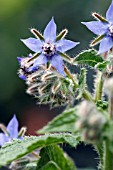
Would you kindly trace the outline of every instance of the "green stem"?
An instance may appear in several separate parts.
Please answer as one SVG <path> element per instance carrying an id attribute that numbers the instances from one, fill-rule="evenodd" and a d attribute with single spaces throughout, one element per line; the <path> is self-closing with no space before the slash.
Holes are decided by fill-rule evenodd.
<path id="1" fill-rule="evenodd" d="M 101 100 L 102 94 L 103 85 L 102 74 L 99 70 L 98 72 L 97 75 L 96 86 L 95 84 L 96 88 L 95 97 L 95 101 Z"/>
<path id="2" fill-rule="evenodd" d="M 67 67 L 64 66 L 64 70 L 67 76 L 73 81 L 75 88 L 78 88 L 78 85 L 75 80 L 73 76 L 67 68 Z M 91 94 L 90 95 L 90 91 L 89 93 L 86 89 L 83 94 L 84 99 L 94 102 L 94 100 Z"/>
<path id="3" fill-rule="evenodd" d="M 94 146 L 94 147 L 98 154 L 100 161 L 98 166 L 98 170 L 102 170 L 103 160 L 103 146 L 102 148 L 103 144 L 101 143 L 99 143 Z"/>
<path id="4" fill-rule="evenodd" d="M 113 170 L 113 155 L 110 151 L 109 146 L 109 140 L 106 140 L 104 147 L 105 150 L 103 151 L 105 151 L 104 156 L 104 165 L 103 170 Z"/>
<path id="5" fill-rule="evenodd" d="M 94 100 L 91 94 L 90 95 L 90 91 L 89 93 L 86 89 L 83 93 L 83 95 L 84 99 L 94 102 Z"/>
<path id="6" fill-rule="evenodd" d="M 113 95 L 109 95 L 109 110 L 108 108 L 109 112 L 109 117 L 112 121 L 113 119 Z"/>
<path id="7" fill-rule="evenodd" d="M 104 147 L 105 151 L 104 149 L 104 170 L 113 170 L 113 154 L 110 150 L 109 145 L 110 141 L 107 139 L 106 139 Z M 112 120 L 113 120 L 113 95 L 111 95 L 113 94 L 109 95 L 109 119 Z"/>
<path id="8" fill-rule="evenodd" d="M 102 96 L 103 82 L 102 78 L 102 74 L 99 70 L 97 73 L 95 88 L 96 86 L 95 95 L 95 102 L 98 102 L 96 101 L 101 100 Z M 100 159 L 99 170 L 101 166 L 102 166 L 103 162 L 103 144 L 101 143 L 102 144 L 98 143 L 100 144 L 95 145 L 95 147 L 98 153 Z"/>

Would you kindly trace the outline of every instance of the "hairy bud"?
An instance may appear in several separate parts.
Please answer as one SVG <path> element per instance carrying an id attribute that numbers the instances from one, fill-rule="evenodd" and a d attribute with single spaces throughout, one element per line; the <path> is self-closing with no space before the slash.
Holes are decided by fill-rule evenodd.
<path id="1" fill-rule="evenodd" d="M 53 106 L 65 105 L 70 102 L 72 102 L 74 96 L 75 90 L 74 91 L 74 86 L 73 82 L 69 78 L 65 77 L 58 73 L 56 69 L 54 69 L 50 64 L 48 67 L 44 65 L 40 65 L 37 70 L 30 72 L 31 71 L 23 73 L 26 77 L 26 79 L 25 80 L 28 87 L 26 91 L 29 94 L 35 96 L 37 103 L 42 104 L 52 103 L 51 104 L 52 108 Z"/>
<path id="2" fill-rule="evenodd" d="M 104 115 L 97 110 L 96 106 L 92 103 L 88 101 L 83 101 L 80 105 L 78 112 L 78 116 L 79 116 L 78 120 L 75 124 L 75 128 L 76 128 L 81 132 L 81 136 L 83 139 L 83 140 L 92 142 L 96 142 L 97 141 L 101 138 L 102 130 L 106 122 L 106 119 Z"/>

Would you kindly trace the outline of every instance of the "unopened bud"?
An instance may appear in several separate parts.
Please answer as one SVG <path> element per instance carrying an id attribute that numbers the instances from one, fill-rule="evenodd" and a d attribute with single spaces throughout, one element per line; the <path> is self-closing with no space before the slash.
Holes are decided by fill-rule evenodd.
<path id="1" fill-rule="evenodd" d="M 54 85 L 52 86 L 51 90 L 54 95 L 56 92 L 57 92 L 61 85 L 61 82 L 60 81 L 56 81 Z"/>
<path id="2" fill-rule="evenodd" d="M 80 105 L 78 112 L 78 115 L 83 118 L 84 117 L 86 117 L 93 112 L 94 115 L 96 111 L 95 110 L 95 105 L 92 103 L 88 101 L 83 101 Z"/>
<path id="3" fill-rule="evenodd" d="M 36 83 L 32 85 L 27 89 L 27 91 L 26 92 L 31 95 L 34 95 L 36 93 L 37 95 L 38 91 L 38 84 Z"/>
<path id="4" fill-rule="evenodd" d="M 51 80 L 51 79 L 56 77 L 56 75 L 49 71 L 47 71 L 47 73 L 42 75 L 41 80 L 44 81 Z"/>
<path id="5" fill-rule="evenodd" d="M 75 124 L 75 129 L 81 130 L 81 129 L 85 127 L 85 125 L 84 121 L 78 120 Z"/>
<path id="6" fill-rule="evenodd" d="M 106 121 L 104 116 L 102 115 L 100 114 L 102 113 L 100 113 L 90 116 L 90 118 L 88 120 L 88 124 L 93 127 L 97 127 L 98 129 L 101 128 Z"/>
<path id="7" fill-rule="evenodd" d="M 113 94 L 113 78 L 109 78 L 108 80 L 107 78 L 104 82 L 104 91 L 107 95 L 112 94 Z"/>

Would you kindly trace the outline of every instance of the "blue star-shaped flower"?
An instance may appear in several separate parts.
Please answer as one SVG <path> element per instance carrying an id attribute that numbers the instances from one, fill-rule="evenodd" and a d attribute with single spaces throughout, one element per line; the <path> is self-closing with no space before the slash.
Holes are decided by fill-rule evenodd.
<path id="1" fill-rule="evenodd" d="M 9 126 L 7 126 L 5 131 L 7 132 L 5 133 L 0 133 L 0 145 L 1 147 L 4 143 L 9 142 L 14 139 L 17 139 L 18 137 L 19 132 L 18 131 L 18 122 L 15 115 L 14 115 L 12 119 L 10 121 L 8 125 Z M 23 139 L 21 137 L 18 139 Z"/>
<path id="2" fill-rule="evenodd" d="M 100 54 L 106 52 L 112 48 L 113 46 L 113 0 L 106 14 L 106 19 L 105 19 L 98 14 L 96 13 L 92 16 L 95 16 L 98 21 L 84 22 L 81 23 L 87 26 L 86 27 L 94 33 L 95 34 L 100 36 L 97 38 L 97 42 L 100 42 L 99 51 L 98 53 Z"/>
<path id="3" fill-rule="evenodd" d="M 40 53 L 40 55 L 36 58 L 32 67 L 30 70 L 35 68 L 39 66 L 40 65 L 46 64 L 49 61 L 54 68 L 61 74 L 64 76 L 65 76 L 64 70 L 62 57 L 61 57 L 60 53 L 63 53 L 73 48 L 78 44 L 79 44 L 78 42 L 74 42 L 69 40 L 67 40 L 63 38 L 59 40 L 55 39 L 57 38 L 56 33 L 56 25 L 53 18 L 51 20 L 46 27 L 44 31 L 43 37 L 42 39 L 30 38 L 21 41 L 29 48 L 29 49 L 36 53 Z"/>

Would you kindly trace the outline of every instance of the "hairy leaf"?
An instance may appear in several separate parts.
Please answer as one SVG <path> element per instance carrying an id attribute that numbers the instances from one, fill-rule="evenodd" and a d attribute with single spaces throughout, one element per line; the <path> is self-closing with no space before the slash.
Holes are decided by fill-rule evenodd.
<path id="1" fill-rule="evenodd" d="M 104 62 L 96 64 L 95 67 L 97 69 L 101 71 L 105 71 L 106 67 L 108 63 L 109 62 L 105 61 Z"/>
<path id="2" fill-rule="evenodd" d="M 69 133 L 61 133 L 59 134 L 49 134 L 41 136 L 36 137 L 38 136 L 25 137 L 24 140 L 14 140 L 14 141 L 10 143 L 6 143 L 0 150 L 0 166 L 6 165 L 7 164 L 24 156 L 29 153 L 30 153 L 39 148 L 41 148 L 52 144 L 63 143 L 67 143 L 74 147 L 79 143 L 78 137 L 76 137 L 74 136 Z"/>
<path id="3" fill-rule="evenodd" d="M 37 132 L 42 134 L 44 133 L 57 132 L 73 132 L 74 130 L 74 126 L 77 119 L 77 113 L 76 115 L 77 111 L 77 107 L 73 107 L 75 108 L 71 108 L 66 110 L 61 114 L 56 117 L 44 127 L 40 130 Z"/>
<path id="4" fill-rule="evenodd" d="M 55 145 L 50 145 L 52 146 L 48 146 L 44 148 L 42 148 L 41 152 L 40 150 L 40 155 L 41 157 L 38 163 L 37 168 L 37 169 L 41 170 L 46 169 L 44 168 L 48 166 L 49 167 L 51 166 L 51 162 L 58 170 L 75 170 L 75 168 L 74 164 L 71 159 L 67 156 L 59 146 Z"/>
<path id="5" fill-rule="evenodd" d="M 89 49 L 89 50 L 84 51 L 80 53 L 74 58 L 73 63 L 74 64 L 87 65 L 94 68 L 96 64 L 104 62 L 103 61 L 103 60 L 101 56 L 102 55 L 97 55 L 97 51 L 93 49 Z"/>

